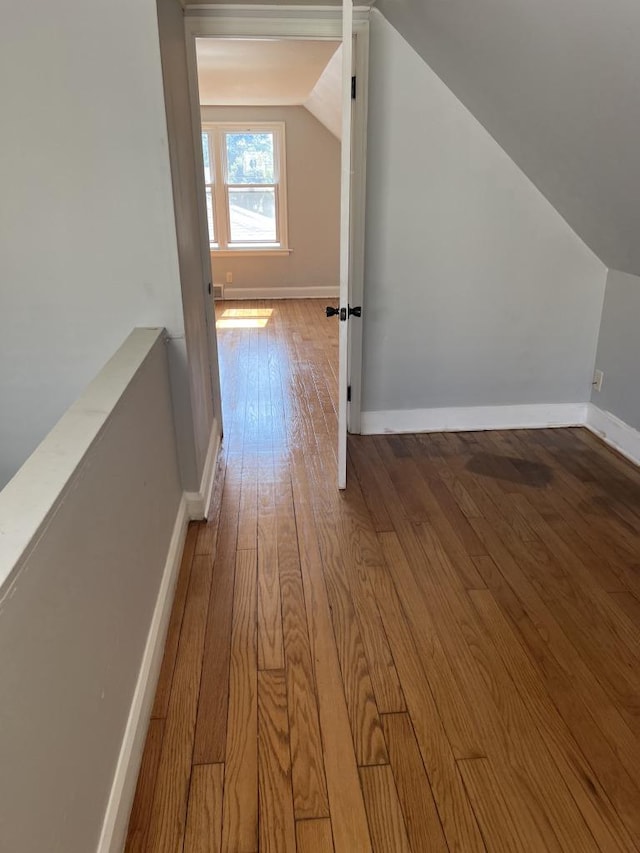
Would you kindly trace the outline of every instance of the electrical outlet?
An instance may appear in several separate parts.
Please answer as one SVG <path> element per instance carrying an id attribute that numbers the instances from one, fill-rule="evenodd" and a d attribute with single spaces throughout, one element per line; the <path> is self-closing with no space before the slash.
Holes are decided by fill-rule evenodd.
<path id="1" fill-rule="evenodd" d="M 233 276 L 232 272 L 227 272 L 226 277 L 226 282 L 228 283 L 232 283 L 233 281 Z"/>
<path id="2" fill-rule="evenodd" d="M 599 392 L 601 391 L 603 382 L 604 375 L 602 370 L 596 369 L 594 373 L 594 379 L 592 384 L 595 390 Z"/>

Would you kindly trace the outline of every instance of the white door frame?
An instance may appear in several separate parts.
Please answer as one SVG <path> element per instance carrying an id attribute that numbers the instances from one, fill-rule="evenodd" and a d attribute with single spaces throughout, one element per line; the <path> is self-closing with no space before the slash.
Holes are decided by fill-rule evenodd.
<path id="1" fill-rule="evenodd" d="M 194 143 L 197 161 L 201 242 L 210 265 L 210 255 L 205 203 L 204 171 L 200 137 L 200 112 L 198 92 L 196 50 L 195 40 L 199 37 L 322 39 L 342 40 L 342 7 L 235 6 L 187 7 L 185 11 L 185 34 Z M 354 304 L 363 306 L 363 313 L 366 173 L 366 139 L 368 92 L 369 30 L 369 7 L 354 7 L 353 18 L 355 73 L 357 80 L 352 130 L 353 165 L 352 184 L 351 275 L 351 293 Z M 351 317 L 349 335 L 349 381 L 351 388 L 351 401 L 348 407 L 348 430 L 352 433 L 360 433 L 362 365 L 362 321 Z"/>

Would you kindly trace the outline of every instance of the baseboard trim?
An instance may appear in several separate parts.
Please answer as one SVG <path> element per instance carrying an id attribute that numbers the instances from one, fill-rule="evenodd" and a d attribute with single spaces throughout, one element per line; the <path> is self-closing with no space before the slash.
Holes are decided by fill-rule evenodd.
<path id="1" fill-rule="evenodd" d="M 334 299 L 340 295 L 338 286 L 283 287 L 267 288 L 238 288 L 226 286 L 224 300 L 289 299 L 319 298 Z"/>
<path id="2" fill-rule="evenodd" d="M 442 408 L 404 410 L 372 411 L 361 413 L 361 434 L 476 431 L 508 429 L 557 427 L 582 425 L 586 423 L 587 404 L 533 404 L 502 406 Z"/>
<path id="3" fill-rule="evenodd" d="M 587 409 L 586 426 L 592 432 L 627 459 L 636 465 L 640 465 L 640 432 L 611 413 L 603 410 L 590 402 Z"/>
<path id="4" fill-rule="evenodd" d="M 217 419 L 214 420 L 210 436 L 208 449 L 199 492 L 184 492 L 189 520 L 201 520 L 205 518 L 209 507 L 214 484 L 217 458 L 221 440 L 221 436 Z"/>
<path id="5" fill-rule="evenodd" d="M 189 519 L 187 502 L 183 494 L 180 501 L 144 652 L 117 764 L 98 846 L 97 853 L 120 853 L 123 849 L 149 722 L 162 660 L 164 647 L 179 569 L 181 562 Z"/>

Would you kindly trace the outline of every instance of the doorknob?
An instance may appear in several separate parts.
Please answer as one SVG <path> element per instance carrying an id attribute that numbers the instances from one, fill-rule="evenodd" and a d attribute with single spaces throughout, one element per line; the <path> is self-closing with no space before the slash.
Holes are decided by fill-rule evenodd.
<path id="1" fill-rule="evenodd" d="M 340 308 L 329 306 L 327 306 L 325 310 L 326 310 L 326 315 L 328 318 L 334 316 L 339 316 L 340 321 L 345 321 L 347 318 L 347 308 Z"/>
<path id="2" fill-rule="evenodd" d="M 348 311 L 349 317 L 353 315 L 360 318 L 362 314 L 361 315 L 362 310 L 361 306 L 357 306 L 352 308 L 353 307 L 349 306 Z"/>

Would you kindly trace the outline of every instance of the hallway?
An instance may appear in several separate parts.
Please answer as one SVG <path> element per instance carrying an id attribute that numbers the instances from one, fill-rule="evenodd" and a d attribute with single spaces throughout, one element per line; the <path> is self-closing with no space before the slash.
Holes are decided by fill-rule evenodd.
<path id="1" fill-rule="evenodd" d="M 634 851 L 640 835 L 640 473 L 583 429 L 350 437 L 348 490 L 335 489 L 337 321 L 325 319 L 320 300 L 222 303 L 217 308 L 225 432 L 210 520 L 189 529 L 126 847 L 153 853 L 185 851 L 392 853 L 399 851 Z"/>

